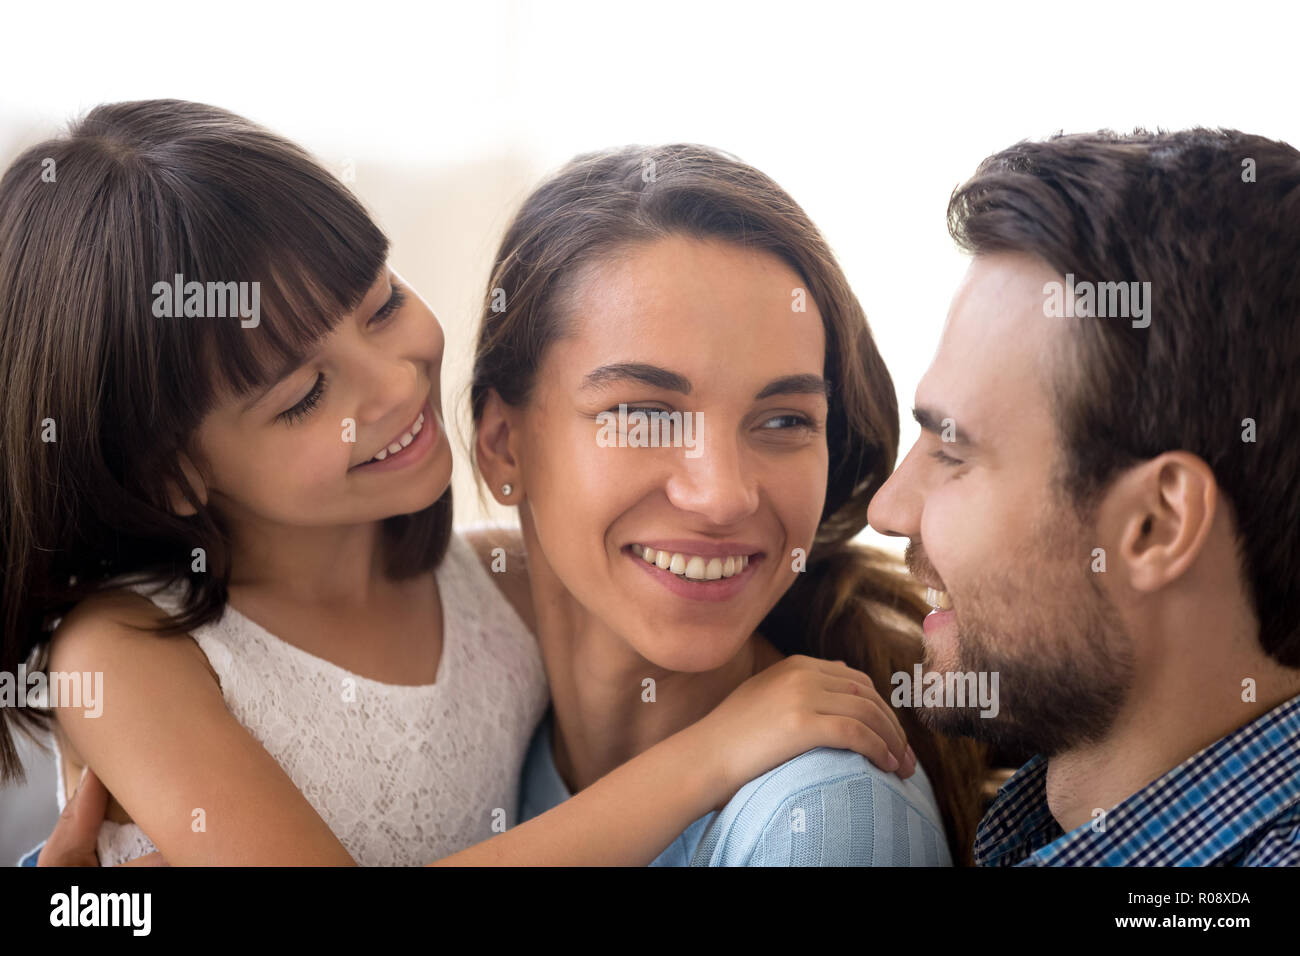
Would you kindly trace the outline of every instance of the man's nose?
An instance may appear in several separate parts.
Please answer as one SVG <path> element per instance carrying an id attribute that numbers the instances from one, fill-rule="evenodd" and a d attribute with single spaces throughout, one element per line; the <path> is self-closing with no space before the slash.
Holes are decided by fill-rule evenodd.
<path id="1" fill-rule="evenodd" d="M 868 522 L 873 529 L 882 535 L 915 538 L 920 538 L 920 522 L 924 497 L 919 481 L 909 480 L 915 450 L 915 445 L 910 453 L 878 490 L 871 500 L 868 510 Z"/>

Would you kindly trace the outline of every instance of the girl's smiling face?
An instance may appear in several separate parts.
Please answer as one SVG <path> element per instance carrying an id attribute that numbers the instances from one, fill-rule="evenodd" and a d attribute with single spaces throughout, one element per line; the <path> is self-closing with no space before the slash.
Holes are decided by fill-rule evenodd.
<path id="1" fill-rule="evenodd" d="M 427 304 L 389 268 L 384 268 L 355 311 L 345 316 L 303 363 L 285 373 L 265 391 L 224 401 L 204 418 L 194 439 L 209 500 L 231 519 L 295 526 L 353 525 L 423 510 L 440 498 L 450 483 L 452 459 L 441 416 L 440 368 L 444 344 L 443 330 Z"/>
<path id="2" fill-rule="evenodd" d="M 795 271 L 774 255 L 722 241 L 673 236 L 632 246 L 584 271 L 564 303 L 564 333 L 546 350 L 529 403 L 505 413 L 514 419 L 511 442 L 526 506 L 523 518 L 538 553 L 529 562 L 544 561 L 580 605 L 655 665 L 675 671 L 715 670 L 734 657 L 795 578 L 793 550 L 810 548 L 823 509 L 827 478 L 825 338 L 821 315 Z M 602 414 L 622 404 L 630 410 L 692 413 L 697 447 L 634 447 L 602 437 Z M 645 548 L 700 559 L 697 572 L 716 557 L 725 576 L 729 557 L 749 562 L 731 561 L 730 576 L 700 581 L 646 561 Z"/>

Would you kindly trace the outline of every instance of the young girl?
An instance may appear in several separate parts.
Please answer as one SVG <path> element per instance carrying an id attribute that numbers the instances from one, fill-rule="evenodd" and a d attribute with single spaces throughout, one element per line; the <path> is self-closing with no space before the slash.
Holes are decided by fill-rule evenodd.
<path id="1" fill-rule="evenodd" d="M 387 241 L 351 195 L 297 147 L 225 111 L 173 100 L 101 105 L 59 138 L 24 152 L 0 180 L 0 392 L 4 392 L 0 470 L 0 671 L 27 665 L 56 675 L 103 675 L 100 713 L 53 696 L 62 783 L 92 766 L 115 798 L 99 842 L 101 863 L 123 862 L 157 847 L 173 865 L 291 863 L 648 863 L 683 827 L 757 774 L 819 744 L 854 749 L 892 769 L 906 750 L 901 730 L 862 672 L 802 657 L 749 680 L 706 717 L 605 776 L 573 801 L 514 827 L 519 763 L 547 696 L 535 642 L 467 543 L 451 533 L 450 451 L 440 416 L 441 328 L 425 304 L 386 265 Z M 48 712 L 6 707 L 0 734 L 4 778 L 19 776 L 11 730 L 48 725 Z"/>

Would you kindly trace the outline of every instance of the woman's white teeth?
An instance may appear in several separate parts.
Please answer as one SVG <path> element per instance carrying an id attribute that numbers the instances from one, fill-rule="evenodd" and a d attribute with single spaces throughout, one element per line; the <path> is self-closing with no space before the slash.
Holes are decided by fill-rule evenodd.
<path id="1" fill-rule="evenodd" d="M 422 429 L 424 422 L 424 414 L 421 412 L 411 429 L 373 457 L 370 461 L 382 461 L 391 454 L 395 454 L 411 444 L 415 437 Z"/>
<path id="2" fill-rule="evenodd" d="M 658 550 L 645 546 L 633 546 L 634 552 L 640 555 L 645 562 L 653 564 L 659 568 L 693 580 L 713 580 L 732 577 L 745 569 L 749 562 L 749 555 L 743 555 L 720 557 L 708 557 Z"/>
<path id="3" fill-rule="evenodd" d="M 946 591 L 931 588 L 927 588 L 926 593 L 926 601 L 930 606 L 939 610 L 947 610 L 952 608 L 951 601 Z"/>

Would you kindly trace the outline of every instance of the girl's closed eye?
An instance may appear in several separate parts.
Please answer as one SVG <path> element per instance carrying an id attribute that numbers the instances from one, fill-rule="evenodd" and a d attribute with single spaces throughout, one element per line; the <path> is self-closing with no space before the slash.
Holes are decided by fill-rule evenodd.
<path id="1" fill-rule="evenodd" d="M 396 313 L 406 303 L 406 292 L 400 284 L 393 283 L 389 299 L 372 317 L 369 324 L 373 325 L 384 322 Z"/>
<path id="2" fill-rule="evenodd" d="M 931 451 L 931 457 L 936 461 L 946 466 L 953 467 L 963 464 L 964 462 L 947 454 L 942 448 Z"/>
<path id="3" fill-rule="evenodd" d="M 319 404 L 325 393 L 326 387 L 326 379 L 324 373 L 319 373 L 311 391 L 300 401 L 292 407 L 277 415 L 276 420 L 292 425 L 297 423 L 308 416 Z"/>
<path id="4" fill-rule="evenodd" d="M 320 372 L 311 390 L 301 401 L 278 415 L 276 420 L 289 424 L 294 424 L 303 420 L 318 406 L 326 391 L 326 376 Z M 393 283 L 390 297 L 381 308 L 374 313 L 367 324 L 373 325 L 383 323 L 393 316 L 406 303 L 406 292 L 400 284 Z"/>

